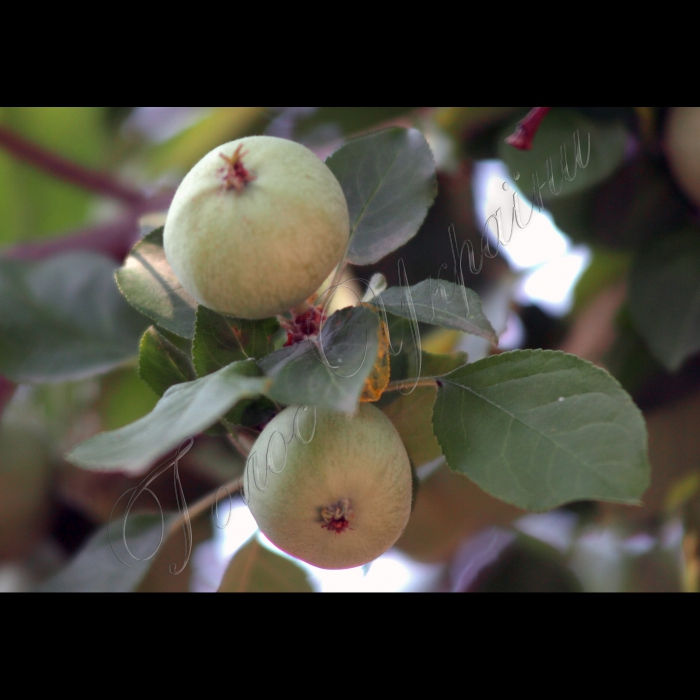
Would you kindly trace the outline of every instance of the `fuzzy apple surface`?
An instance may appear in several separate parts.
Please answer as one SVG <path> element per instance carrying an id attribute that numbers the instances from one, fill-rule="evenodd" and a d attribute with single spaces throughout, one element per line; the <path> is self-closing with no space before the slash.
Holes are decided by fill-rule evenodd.
<path id="1" fill-rule="evenodd" d="M 412 497 L 412 478 L 410 462 L 402 441 L 390 420 L 378 409 L 370 404 L 361 404 L 357 415 L 351 416 L 317 408 L 292 406 L 285 409 L 267 425 L 253 447 L 243 478 L 244 497 L 261 531 L 280 549 L 297 558 L 318 567 L 328 569 L 345 569 L 365 565 L 387 551 L 403 533 L 410 517 Z"/>
<path id="2" fill-rule="evenodd" d="M 700 107 L 675 107 L 670 111 L 666 127 L 664 145 L 670 168 L 679 186 L 696 205 L 700 205 Z"/>
<path id="3" fill-rule="evenodd" d="M 222 314 L 247 319 L 260 319 L 280 314 L 301 303 L 314 293 L 345 254 L 349 238 L 348 206 L 339 183 L 331 171 L 313 152 L 297 143 L 276 137 L 254 136 L 240 139 L 214 149 L 195 165 L 178 188 L 167 216 L 164 231 L 164 246 L 166 257 L 184 288 L 201 304 Z"/>

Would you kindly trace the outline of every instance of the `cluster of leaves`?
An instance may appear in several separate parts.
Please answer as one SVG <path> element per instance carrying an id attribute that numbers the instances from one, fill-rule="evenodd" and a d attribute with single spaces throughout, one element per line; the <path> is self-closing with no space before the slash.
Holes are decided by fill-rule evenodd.
<path id="1" fill-rule="evenodd" d="M 634 332 L 640 336 L 655 361 L 668 372 L 678 372 L 687 360 L 700 351 L 700 328 L 697 299 L 700 292 L 700 232 L 697 226 L 695 209 L 680 192 L 661 152 L 659 141 L 663 134 L 663 112 L 653 112 L 648 108 L 638 108 L 635 119 L 617 109 L 587 113 L 557 108 L 543 122 L 531 151 L 525 153 L 509 147 L 499 139 L 498 154 L 513 172 L 520 172 L 524 194 L 532 199 L 533 174 L 538 173 L 541 186 L 552 174 L 551 186 L 544 187 L 538 192 L 557 223 L 568 235 L 594 248 L 594 262 L 587 272 L 587 280 L 597 279 L 599 285 L 627 275 L 629 290 L 627 305 Z M 590 138 L 590 160 L 585 169 L 575 170 L 572 136 L 579 132 L 584 153 Z M 560 175 L 563 145 L 568 147 L 568 161 L 573 177 L 569 180 Z M 502 127 L 501 135 L 508 134 L 513 122 Z M 616 264 L 611 265 L 611 250 L 617 251 Z"/>
<path id="2" fill-rule="evenodd" d="M 60 382 L 100 375 L 138 356 L 139 376 L 160 398 L 154 409 L 138 421 L 88 439 L 69 452 L 68 460 L 90 471 L 141 475 L 188 437 L 206 433 L 250 436 L 283 405 L 308 404 L 353 413 L 381 352 L 383 321 L 389 328 L 391 386 L 379 404 L 398 426 L 416 468 L 443 455 L 450 470 L 467 477 L 497 499 L 530 511 L 545 511 L 573 501 L 591 500 L 638 504 L 650 482 L 645 421 L 628 393 L 609 373 L 575 356 L 556 351 L 526 350 L 498 354 L 470 363 L 465 353 L 433 354 L 422 350 L 418 324 L 467 333 L 497 345 L 498 339 L 476 293 L 462 284 L 428 279 L 367 295 L 367 304 L 338 311 L 328 319 L 318 340 L 283 349 L 278 320 L 248 321 L 226 317 L 196 305 L 176 279 L 164 256 L 161 228 L 142 237 L 114 276 L 116 264 L 98 253 L 66 253 L 38 263 L 0 260 L 0 291 L 8 302 L 0 315 L 0 374 L 18 383 Z M 326 160 L 341 184 L 350 208 L 352 235 L 345 262 L 364 267 L 375 265 L 410 241 L 420 229 L 437 194 L 433 154 L 420 130 L 392 128 L 348 141 Z M 698 350 L 698 339 L 687 333 L 688 305 L 698 279 L 686 253 L 699 245 L 691 235 L 659 240 L 660 223 L 638 246 L 631 273 L 630 315 L 656 357 L 672 370 Z M 528 183 L 534 168 L 557 156 L 574 132 L 591 133 L 591 156 L 586 168 L 546 203 L 563 227 L 590 239 L 598 235 L 597 222 L 586 220 L 605 196 L 601 192 L 625 170 L 627 126 L 618 119 L 597 119 L 578 111 L 554 110 L 544 123 L 531 154 L 525 156 L 504 146 L 499 156 Z M 502 142 L 516 118 L 500 111 L 496 117 L 474 113 L 446 128 L 461 132 L 479 124 L 469 147 Z M 264 560 L 252 544 L 240 551 L 226 578 L 230 590 L 241 585 L 235 574 L 243 557 L 255 557 L 264 569 Z M 294 134 L 312 136 L 328 119 L 319 113 L 296 120 Z M 619 227 L 637 231 L 644 198 L 635 198 L 619 216 L 627 217 Z M 339 113 L 340 134 L 360 130 L 371 124 L 345 124 Z M 650 276 L 669 296 L 648 292 Z M 564 219 L 573 211 L 582 213 L 570 230 Z M 154 522 L 144 520 L 144 530 L 151 539 Z M 653 175 L 644 174 L 640 181 L 652 188 Z M 218 138 L 210 122 L 205 136 Z M 93 545 L 104 549 L 104 532 Z M 494 124 L 494 138 L 482 124 Z"/>
<path id="3" fill-rule="evenodd" d="M 314 342 L 275 350 L 276 320 L 244 321 L 225 317 L 197 305 L 180 286 L 164 256 L 161 228 L 150 233 L 136 246 L 116 276 L 125 300 L 154 323 L 140 338 L 139 374 L 162 398 L 151 414 L 124 428 L 92 438 L 71 451 L 69 460 L 85 468 L 139 473 L 186 438 L 211 428 L 220 421 L 232 428 L 249 423 L 261 396 L 280 404 L 309 404 L 352 413 L 379 351 L 379 318 L 363 306 L 339 311 L 328 320 L 319 339 L 328 363 L 321 361 Z M 647 486 L 644 422 L 626 393 L 604 372 L 576 358 L 559 353 L 527 351 L 490 358 L 434 377 L 439 387 L 432 424 L 450 467 L 469 476 L 496 497 L 531 510 L 545 510 L 573 500 L 594 498 L 636 503 Z M 140 320 L 121 303 L 89 286 L 108 283 L 111 270 L 104 260 L 81 257 L 60 258 L 36 265 L 15 266 L 3 277 L 23 328 L 9 327 L 5 337 L 26 339 L 29 330 L 43 334 L 35 354 L 26 355 L 13 348 L 4 348 L 4 373 L 17 380 L 75 377 L 104 370 L 128 358 Z M 352 221 L 348 262 L 366 265 L 376 263 L 416 235 L 436 194 L 434 165 L 429 147 L 418 130 L 391 129 L 349 142 L 327 160 L 347 196 Z M 402 318 L 476 334 L 496 344 L 497 338 L 474 293 L 458 284 L 426 280 L 410 288 L 388 288 L 371 303 L 386 310 L 388 319 Z M 67 273 L 69 265 L 78 265 L 86 281 Z M 52 337 L 51 333 L 65 337 L 89 357 Z M 392 380 L 422 380 L 426 375 L 402 377 L 392 374 Z M 341 360 L 347 372 L 347 377 L 334 370 Z M 30 375 L 30 367 L 41 367 L 39 377 Z"/>

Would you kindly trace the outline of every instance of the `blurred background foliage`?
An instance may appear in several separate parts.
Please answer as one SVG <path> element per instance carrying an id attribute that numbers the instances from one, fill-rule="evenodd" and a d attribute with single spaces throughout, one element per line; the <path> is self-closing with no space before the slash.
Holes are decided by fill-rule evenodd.
<path id="1" fill-rule="evenodd" d="M 406 435 L 421 484 L 409 527 L 387 560 L 395 567 L 373 565 L 363 574 L 380 590 L 493 591 L 698 591 L 700 572 L 700 274 L 698 204 L 676 180 L 664 145 L 671 108 L 554 108 L 544 122 L 531 153 L 523 154 L 503 143 L 530 107 L 1 107 L 0 112 L 0 260 L 43 260 L 61 252 L 86 248 L 106 254 L 119 264 L 133 243 L 162 221 L 170 198 L 186 171 L 213 147 L 244 135 L 268 134 L 300 141 L 325 158 L 347 138 L 392 125 L 418 127 L 426 136 L 438 166 L 439 196 L 418 236 L 378 264 L 352 271 L 360 278 L 381 271 L 392 286 L 399 284 L 397 262 L 402 258 L 412 285 L 431 276 L 454 280 L 452 226 L 458 248 L 468 241 L 479 251 L 486 217 L 495 212 L 485 186 L 500 173 L 519 174 L 525 211 L 532 198 L 532 171 L 545 183 L 547 159 L 551 157 L 558 187 L 560 144 L 570 144 L 573 131 L 591 135 L 591 162 L 557 195 L 543 188 L 544 204 L 568 249 L 579 251 L 585 262 L 568 280 L 568 302 L 556 312 L 527 291 L 527 280 L 548 258 L 525 266 L 505 246 L 474 275 L 463 260 L 464 282 L 482 296 L 485 310 L 502 339 L 499 349 L 455 331 L 426 332 L 423 339 L 426 352 L 468 352 L 471 361 L 512 348 L 562 349 L 608 369 L 633 396 L 647 418 L 653 482 L 641 508 L 581 503 L 541 515 L 527 515 L 488 496 L 467 479 L 447 470 L 430 436 Z M 87 473 L 63 461 L 64 453 L 86 437 L 126 425 L 151 411 L 159 397 L 138 377 L 135 360 L 127 359 L 108 373 L 79 380 L 18 385 L 0 378 L 0 590 L 30 590 L 57 579 L 56 590 L 216 590 L 231 551 L 205 513 L 193 517 L 194 554 L 183 576 L 171 577 L 166 568 L 183 557 L 182 533 L 170 532 L 152 567 L 129 575 L 117 566 L 101 577 L 94 567 L 115 565 L 106 553 L 105 524 L 125 507 L 123 494 L 141 481 L 120 475 Z M 191 504 L 241 473 L 243 461 L 224 439 L 202 435 L 180 465 L 183 490 Z M 142 200 L 91 191 L 57 176 L 17 151 L 16 136 L 142 193 Z M 236 590 L 273 590 L 280 578 L 253 540 L 236 556 L 256 559 L 249 582 L 235 576 Z M 154 503 L 145 498 L 136 503 L 133 536 L 148 544 Z M 150 485 L 165 510 L 178 510 L 172 483 L 167 475 Z M 408 409 L 397 400 L 383 406 L 401 432 L 405 411 L 430 410 L 423 400 Z M 534 232 L 516 230 L 515 234 L 535 246 Z M 387 572 L 385 580 L 371 579 L 372 567 Z M 301 580 L 290 591 L 310 587 Z M 504 209 L 505 226 L 509 227 L 510 209 Z M 318 578 L 316 589 L 332 585 Z"/>

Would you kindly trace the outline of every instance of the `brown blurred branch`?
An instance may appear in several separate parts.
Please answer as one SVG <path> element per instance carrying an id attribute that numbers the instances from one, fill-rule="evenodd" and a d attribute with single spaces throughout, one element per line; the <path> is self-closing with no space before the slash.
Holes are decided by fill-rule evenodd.
<path id="1" fill-rule="evenodd" d="M 146 199 L 145 195 L 138 190 L 122 184 L 109 175 L 81 166 L 51 152 L 0 125 L 0 147 L 19 159 L 31 164 L 38 168 L 59 178 L 92 192 L 116 199 L 132 207 L 138 207 L 143 205 Z"/>
<path id="2" fill-rule="evenodd" d="M 12 397 L 17 386 L 3 377 L 0 376 L 0 416 L 1 416 L 5 407 Z"/>
<path id="3" fill-rule="evenodd" d="M 45 241 L 22 244 L 0 252 L 0 257 L 32 261 L 42 260 L 66 252 L 78 250 L 89 250 L 107 255 L 119 262 L 123 261 L 139 238 L 140 234 L 138 222 L 140 216 L 150 211 L 159 211 L 167 209 L 173 197 L 173 192 L 165 192 L 146 200 L 118 220 L 82 230 L 66 236 Z"/>

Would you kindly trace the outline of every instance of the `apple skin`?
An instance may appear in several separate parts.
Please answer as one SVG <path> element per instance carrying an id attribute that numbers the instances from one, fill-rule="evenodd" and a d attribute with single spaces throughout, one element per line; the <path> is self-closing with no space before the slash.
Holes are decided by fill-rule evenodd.
<path id="1" fill-rule="evenodd" d="M 412 473 L 409 459 L 400 437 L 389 419 L 372 404 L 361 404 L 355 417 L 319 408 L 291 406 L 283 410 L 263 431 L 253 447 L 243 478 L 244 497 L 261 530 L 277 547 L 298 559 L 323 569 L 345 569 L 366 565 L 388 550 L 399 538 L 408 524 L 412 501 Z M 348 505 L 348 525 L 340 531 L 330 528 L 322 514 L 342 502 Z"/>
<path id="2" fill-rule="evenodd" d="M 665 129 L 664 148 L 670 168 L 678 185 L 683 191 L 696 205 L 700 206 L 700 107 L 675 107 L 671 109 Z"/>
<path id="3" fill-rule="evenodd" d="M 164 246 L 166 257 L 183 286 L 197 302 L 219 313 L 243 319 L 260 319 L 278 315 L 302 303 L 314 293 L 344 256 L 349 240 L 349 216 L 347 203 L 339 183 L 331 171 L 312 151 L 297 143 L 276 137 L 254 136 L 240 139 L 216 148 L 201 159 L 186 176 L 176 192 L 165 223 Z M 225 176 L 228 163 L 238 153 L 249 180 L 228 188 Z"/>

